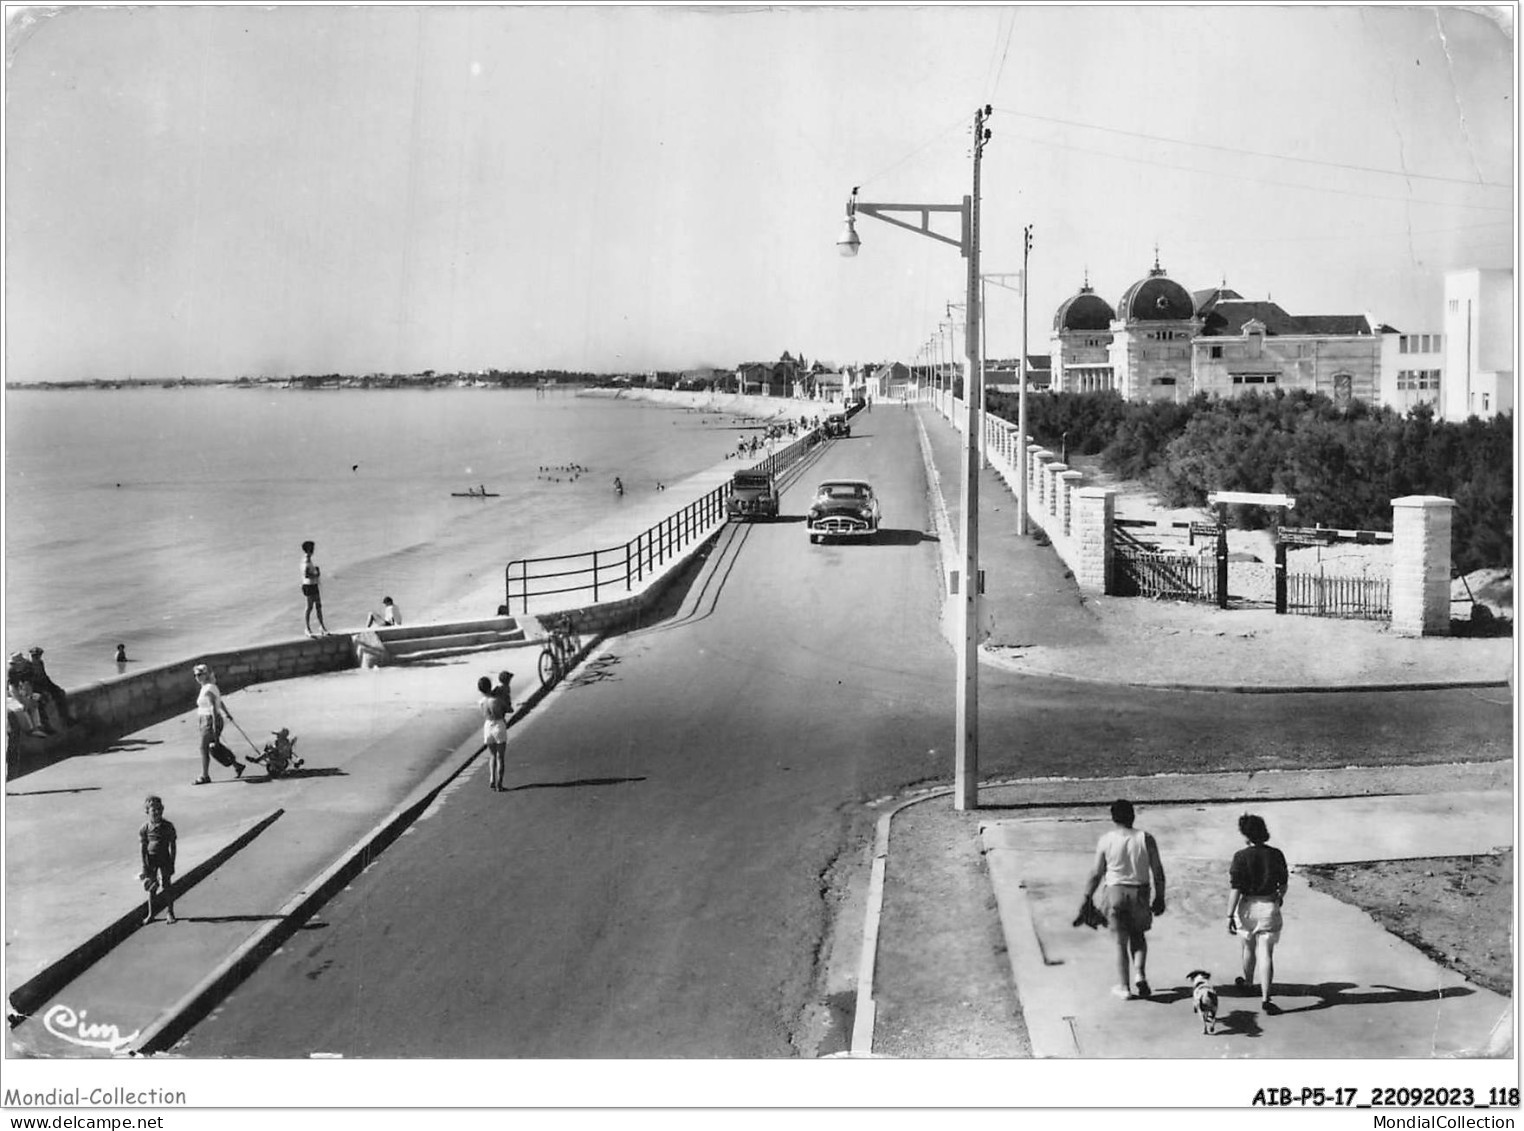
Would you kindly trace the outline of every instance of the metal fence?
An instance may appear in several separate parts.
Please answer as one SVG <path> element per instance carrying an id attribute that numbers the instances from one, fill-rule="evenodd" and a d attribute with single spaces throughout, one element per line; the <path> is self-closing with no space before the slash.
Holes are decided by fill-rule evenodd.
<path id="1" fill-rule="evenodd" d="M 1115 583 L 1117 596 L 1154 597 L 1214 603 L 1217 599 L 1217 578 L 1215 561 L 1210 557 L 1138 550 L 1119 546 L 1115 559 Z"/>
<path id="2" fill-rule="evenodd" d="M 1286 578 L 1286 604 L 1288 613 L 1339 618 L 1385 620 L 1391 617 L 1390 580 L 1359 577 L 1331 577 L 1320 574 L 1288 574 Z"/>
<path id="3" fill-rule="evenodd" d="M 528 612 L 531 599 L 587 593 L 593 603 L 609 597 L 611 593 L 630 593 L 725 518 L 725 504 L 731 493 L 731 483 L 727 481 L 625 543 L 611 547 L 572 554 L 511 560 L 505 568 L 505 600 L 501 613 Z M 746 470 L 777 473 L 803 458 L 822 438 L 818 430 L 813 430 Z"/>

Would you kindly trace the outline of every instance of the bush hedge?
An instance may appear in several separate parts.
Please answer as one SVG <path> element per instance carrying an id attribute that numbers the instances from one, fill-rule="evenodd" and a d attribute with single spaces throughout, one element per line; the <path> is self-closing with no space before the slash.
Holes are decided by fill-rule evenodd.
<path id="1" fill-rule="evenodd" d="M 1405 414 L 1357 401 L 1343 408 L 1320 393 L 1278 390 L 1219 400 L 1202 393 L 1183 403 L 1131 403 L 1114 392 L 1028 395 L 1028 433 L 1042 446 L 1099 457 L 1101 465 L 1114 475 L 1147 483 L 1168 506 L 1205 506 L 1207 492 L 1223 490 L 1284 493 L 1297 498 L 1292 520 L 1298 525 L 1390 530 L 1392 499 L 1408 495 L 1436 495 L 1454 499 L 1452 554 L 1455 567 L 1463 573 L 1486 567 L 1511 568 L 1513 539 L 1513 414 L 1456 423 L 1436 421 L 1431 406 L 1417 406 Z M 1259 507 L 1233 508 L 1232 521 L 1249 528 L 1268 526 L 1275 516 Z M 1015 394 L 990 392 L 986 407 L 1009 422 L 1018 418 Z"/>

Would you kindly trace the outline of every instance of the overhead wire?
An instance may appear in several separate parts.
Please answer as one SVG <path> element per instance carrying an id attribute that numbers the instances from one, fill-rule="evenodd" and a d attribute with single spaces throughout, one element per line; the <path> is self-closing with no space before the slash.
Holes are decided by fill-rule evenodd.
<path id="1" fill-rule="evenodd" d="M 956 121 L 940 129 L 934 136 L 882 169 L 858 182 L 859 186 L 876 182 L 888 173 L 909 161 L 931 146 L 943 141 L 952 131 L 965 127 L 965 116 L 960 116 Z"/>
<path id="2" fill-rule="evenodd" d="M 1260 184 L 1357 197 L 1362 199 L 1381 200 L 1434 207 L 1513 213 L 1513 206 L 1477 204 L 1388 195 L 1336 188 L 1321 184 L 1306 184 L 1220 170 L 1206 169 L 1174 162 L 1154 160 L 1055 141 L 1050 139 L 1017 133 L 1012 135 L 1018 139 L 1056 148 L 1097 155 L 1120 161 L 1146 165 L 1206 176 L 1214 176 Z"/>
<path id="3" fill-rule="evenodd" d="M 1409 179 L 1435 181 L 1471 187 L 1495 188 L 1511 190 L 1514 186 L 1510 183 L 1418 173 L 1401 170 L 1385 169 L 1287 154 L 1279 154 L 1211 143 L 1197 142 L 1034 114 L 1000 108 L 1002 113 L 1037 121 L 1175 145 L 1204 149 L 1243 156 L 1249 156 Z"/>

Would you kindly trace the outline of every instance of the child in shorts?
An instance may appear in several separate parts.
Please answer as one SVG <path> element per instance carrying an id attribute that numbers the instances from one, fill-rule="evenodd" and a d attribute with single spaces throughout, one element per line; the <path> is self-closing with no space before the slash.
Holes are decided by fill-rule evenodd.
<path id="1" fill-rule="evenodd" d="M 174 910 L 172 884 L 177 852 L 177 834 L 174 825 L 163 817 L 163 802 L 157 795 L 148 795 L 143 805 L 148 819 L 139 831 L 142 868 L 140 877 L 148 893 L 148 904 L 144 925 L 154 920 L 154 894 L 162 890 L 169 923 L 178 921 Z"/>

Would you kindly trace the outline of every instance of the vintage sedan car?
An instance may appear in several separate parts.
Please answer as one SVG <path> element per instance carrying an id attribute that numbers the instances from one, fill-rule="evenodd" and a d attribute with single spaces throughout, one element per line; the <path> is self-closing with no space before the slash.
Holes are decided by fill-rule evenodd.
<path id="1" fill-rule="evenodd" d="M 823 432 L 826 438 L 850 436 L 850 426 L 847 416 L 841 413 L 836 413 L 828 416 L 823 426 Z"/>
<path id="2" fill-rule="evenodd" d="M 872 486 L 864 480 L 828 480 L 820 484 L 806 516 L 806 525 L 812 544 L 829 537 L 871 537 L 877 533 L 880 520 L 880 508 Z"/>
<path id="3" fill-rule="evenodd" d="M 731 520 L 765 518 L 772 519 L 778 516 L 779 495 L 774 475 L 770 472 L 749 470 L 736 472 L 732 478 L 730 495 L 726 502 L 727 518 Z"/>

